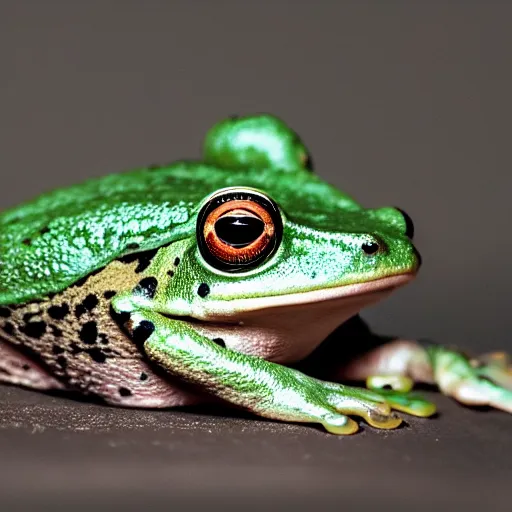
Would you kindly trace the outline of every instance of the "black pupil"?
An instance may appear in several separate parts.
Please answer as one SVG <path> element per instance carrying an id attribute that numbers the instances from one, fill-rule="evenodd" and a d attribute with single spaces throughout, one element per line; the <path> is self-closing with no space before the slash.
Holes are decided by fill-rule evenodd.
<path id="1" fill-rule="evenodd" d="M 218 237 L 225 243 L 233 247 L 245 247 L 260 237 L 264 230 L 264 222 L 260 219 L 256 217 L 245 215 L 226 215 L 215 222 L 215 230 Z"/>

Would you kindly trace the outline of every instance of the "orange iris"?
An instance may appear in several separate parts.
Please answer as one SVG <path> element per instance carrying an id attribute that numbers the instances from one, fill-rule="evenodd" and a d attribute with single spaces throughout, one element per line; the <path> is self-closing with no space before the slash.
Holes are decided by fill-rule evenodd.
<path id="1" fill-rule="evenodd" d="M 272 241 L 275 235 L 276 228 L 272 217 L 268 211 L 256 202 L 249 200 L 232 200 L 222 204 L 209 213 L 204 223 L 203 232 L 205 242 L 211 254 L 220 261 L 229 264 L 246 264 L 258 259 Z"/>

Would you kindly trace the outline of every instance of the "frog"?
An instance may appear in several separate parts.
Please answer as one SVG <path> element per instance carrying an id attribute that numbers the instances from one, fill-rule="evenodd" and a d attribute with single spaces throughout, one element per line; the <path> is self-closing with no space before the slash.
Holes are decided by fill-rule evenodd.
<path id="1" fill-rule="evenodd" d="M 205 132 L 200 159 L 179 160 L 105 175 L 43 193 L 0 214 L 0 382 L 50 393 L 62 393 L 125 408 L 169 409 L 205 405 L 232 408 L 269 421 L 311 425 L 338 436 L 356 433 L 364 423 L 372 428 L 388 430 L 400 427 L 408 415 L 423 418 L 436 416 L 436 405 L 412 389 L 416 384 L 437 387 L 441 393 L 466 406 L 487 406 L 512 413 L 512 375 L 509 357 L 501 351 L 471 356 L 455 346 L 373 333 L 361 312 L 413 281 L 423 263 L 414 242 L 414 224 L 408 213 L 397 207 L 367 208 L 319 176 L 303 139 L 278 116 L 263 113 L 223 118 Z"/>

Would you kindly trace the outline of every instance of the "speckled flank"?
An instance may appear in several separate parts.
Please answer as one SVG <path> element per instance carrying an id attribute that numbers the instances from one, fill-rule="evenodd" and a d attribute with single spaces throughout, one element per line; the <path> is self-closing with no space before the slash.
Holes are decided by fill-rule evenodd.
<path id="1" fill-rule="evenodd" d="M 63 388 L 99 397 L 110 403 L 127 406 L 164 407 L 197 402 L 198 397 L 181 389 L 167 380 L 146 362 L 138 344 L 127 338 L 110 315 L 110 301 L 116 292 L 135 288 L 142 293 L 153 294 L 155 278 L 150 277 L 142 278 L 138 271 L 141 261 L 147 262 L 146 269 L 151 259 L 146 254 L 128 261 L 115 261 L 83 282 L 48 300 L 15 307 L 1 307 L 0 312 L 0 334 L 5 340 L 0 346 L 0 381 L 42 389 Z M 147 334 L 144 330 L 144 326 L 140 326 L 134 341 L 143 341 Z"/>

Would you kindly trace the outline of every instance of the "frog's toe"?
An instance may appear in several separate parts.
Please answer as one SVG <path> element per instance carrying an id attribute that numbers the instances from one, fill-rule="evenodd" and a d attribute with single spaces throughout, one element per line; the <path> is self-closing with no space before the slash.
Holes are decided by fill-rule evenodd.
<path id="1" fill-rule="evenodd" d="M 330 433 L 340 435 L 349 435 L 357 432 L 359 428 L 357 423 L 353 420 L 345 415 L 333 413 L 325 416 L 322 420 L 322 424 L 326 430 Z"/>
<path id="2" fill-rule="evenodd" d="M 356 393 L 351 397 L 343 396 L 338 399 L 334 399 L 336 409 L 341 413 L 361 417 L 370 425 L 376 428 L 383 429 L 392 429 L 396 428 L 402 423 L 402 419 L 392 412 L 390 404 L 379 396 L 377 397 L 372 394 L 371 396 L 365 396 L 364 391 L 360 389 L 361 393 Z"/>
<path id="3" fill-rule="evenodd" d="M 387 401 L 393 409 L 402 412 L 415 416 L 422 417 L 429 417 L 436 413 L 436 405 L 415 394 L 398 392 L 391 390 L 381 390 L 379 392 Z"/>
<path id="4" fill-rule="evenodd" d="M 421 417 L 428 417 L 433 415 L 436 411 L 436 405 L 428 401 L 417 395 L 407 393 L 412 389 L 413 381 L 409 377 L 398 375 L 384 375 L 382 376 L 371 376 L 367 378 L 366 384 L 369 389 L 376 391 L 387 401 L 394 410 Z"/>
<path id="5" fill-rule="evenodd" d="M 365 420 L 373 427 L 381 429 L 394 429 L 401 425 L 403 421 L 399 416 L 394 413 L 383 415 L 375 411 L 371 411 L 366 415 L 364 416 Z"/>
<path id="6" fill-rule="evenodd" d="M 367 378 L 366 382 L 366 386 L 370 389 L 375 390 L 379 390 L 387 388 L 390 388 L 395 391 L 404 392 L 408 392 L 412 389 L 413 385 L 412 379 L 406 376 L 400 375 L 372 375 Z"/>

